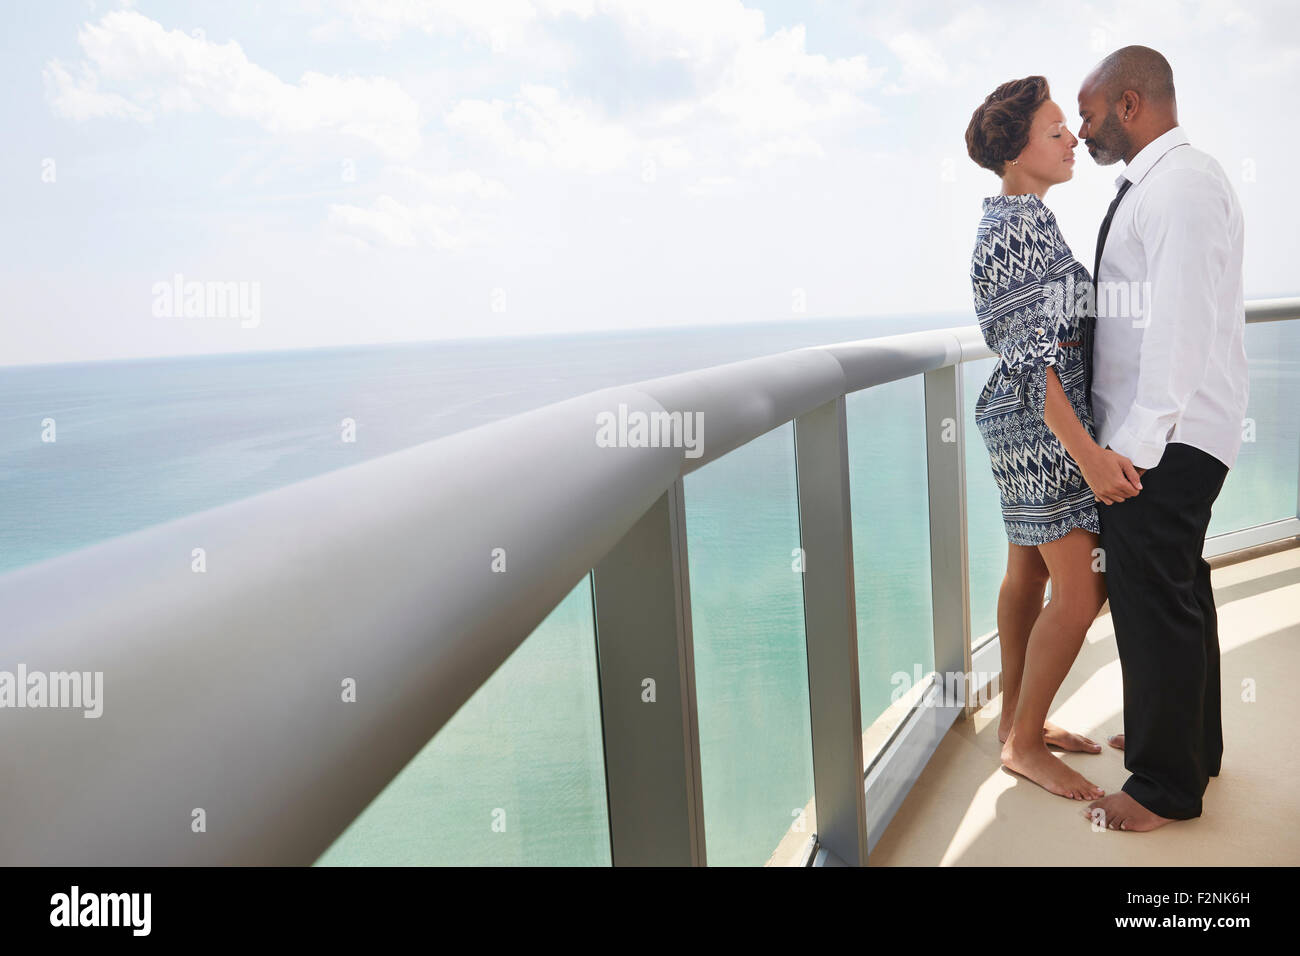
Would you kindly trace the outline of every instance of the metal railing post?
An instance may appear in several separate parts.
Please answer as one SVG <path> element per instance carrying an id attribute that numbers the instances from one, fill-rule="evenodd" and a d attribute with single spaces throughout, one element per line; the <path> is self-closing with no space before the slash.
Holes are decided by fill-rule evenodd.
<path id="1" fill-rule="evenodd" d="M 844 395 L 794 419 L 803 594 L 813 758 L 815 813 L 818 844 L 849 865 L 865 865 L 868 851 L 864 775 L 845 400 Z"/>
<path id="2" fill-rule="evenodd" d="M 970 598 L 968 565 L 964 419 L 962 363 L 958 363 L 926 372 L 924 379 L 933 623 L 934 667 L 942 690 L 946 680 L 963 675 L 959 685 L 966 689 L 962 712 L 968 716 L 971 710 L 971 692 L 964 675 L 971 674 Z"/>
<path id="3" fill-rule="evenodd" d="M 703 866 L 706 862 L 683 484 L 680 476 L 592 571 L 592 584 L 612 861 L 615 866 Z"/>

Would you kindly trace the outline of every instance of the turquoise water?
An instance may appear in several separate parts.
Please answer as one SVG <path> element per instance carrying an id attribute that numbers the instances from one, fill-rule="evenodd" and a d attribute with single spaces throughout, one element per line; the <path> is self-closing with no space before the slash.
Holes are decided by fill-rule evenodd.
<path id="1" fill-rule="evenodd" d="M 966 318 L 949 316 L 877 321 L 812 321 L 714 328 L 0 369 L 0 571 L 593 389 L 806 345 L 959 324 Z M 786 424 L 687 477 L 685 481 L 708 854 L 710 864 L 762 864 L 812 793 L 801 589 L 791 552 L 798 544 L 792 426 Z M 608 864 L 609 857 L 590 591 L 584 580 L 324 855 L 320 864 Z M 922 383 L 915 377 L 847 397 L 863 719 L 873 720 L 890 701 L 892 673 L 932 667 Z M 1300 424 L 1300 322 L 1249 326 L 1254 430 L 1216 505 L 1211 534 L 1295 514 Z M 973 401 L 993 364 L 988 360 L 965 365 L 973 634 L 991 631 L 1006 545 L 984 448 L 973 422 Z M 356 444 L 338 441 L 343 418 L 357 421 Z M 40 441 L 45 418 L 56 420 L 57 442 Z"/>

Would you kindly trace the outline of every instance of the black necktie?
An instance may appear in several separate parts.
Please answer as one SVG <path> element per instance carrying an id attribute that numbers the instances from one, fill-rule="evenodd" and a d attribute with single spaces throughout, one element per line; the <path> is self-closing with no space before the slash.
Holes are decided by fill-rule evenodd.
<path id="1" fill-rule="evenodd" d="M 1086 380 L 1090 395 L 1094 357 L 1093 358 L 1093 347 L 1098 310 L 1097 303 L 1099 295 L 1099 270 L 1105 244 L 1113 218 L 1119 204 L 1133 182 L 1126 179 L 1120 187 L 1116 196 L 1110 206 L 1100 228 L 1096 250 L 1095 263 L 1092 277 L 1094 285 L 1093 307 L 1085 324 L 1085 340 L 1084 344 L 1085 354 L 1088 358 Z"/>

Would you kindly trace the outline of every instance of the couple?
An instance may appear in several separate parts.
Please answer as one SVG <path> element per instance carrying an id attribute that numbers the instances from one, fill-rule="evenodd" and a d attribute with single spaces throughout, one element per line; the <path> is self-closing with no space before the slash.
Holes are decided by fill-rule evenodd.
<path id="1" fill-rule="evenodd" d="M 1082 123 L 1075 138 L 1041 75 L 1003 83 L 975 110 L 965 136 L 971 158 L 1003 179 L 1001 195 L 985 198 L 970 274 L 984 340 L 1001 359 L 976 401 L 976 421 L 989 453 L 1010 545 L 997 611 L 1003 671 L 1002 764 L 1055 794 L 1090 802 L 1084 816 L 1111 829 L 1145 831 L 1200 815 L 1208 779 L 1219 773 L 1222 751 L 1219 648 L 1209 566 L 1201 556 L 1212 506 L 1240 448 L 1248 394 L 1242 275 L 1243 223 L 1236 195 L 1218 162 L 1191 146 L 1177 119 L 1172 70 L 1163 55 L 1132 45 L 1110 55 L 1086 78 L 1077 96 Z M 1108 795 L 1052 753 L 1052 749 L 1099 754 L 1098 744 L 1046 722 L 1049 707 L 1107 596 L 1123 674 L 1124 734 L 1111 739 L 1131 773 L 1120 792 Z M 1043 198 L 1051 186 L 1071 180 L 1079 139 L 1100 166 L 1125 162 L 1115 198 L 1101 223 L 1092 280 L 1067 246 Z M 1050 577 L 1051 601 L 1043 607 L 1044 586 Z"/>

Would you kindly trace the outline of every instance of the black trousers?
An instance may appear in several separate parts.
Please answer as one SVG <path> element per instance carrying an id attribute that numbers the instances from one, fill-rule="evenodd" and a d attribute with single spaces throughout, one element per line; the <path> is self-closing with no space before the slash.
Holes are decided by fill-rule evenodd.
<path id="1" fill-rule="evenodd" d="M 1200 816 L 1208 778 L 1219 773 L 1223 749 L 1219 643 L 1209 564 L 1201 557 L 1212 506 L 1222 487 L 1229 468 L 1202 449 L 1174 442 L 1167 444 L 1160 462 L 1141 476 L 1143 491 L 1115 505 L 1098 504 L 1107 588 L 1123 678 L 1125 766 L 1131 774 L 1122 789 L 1144 807 L 1165 818 L 1186 819 Z"/>

